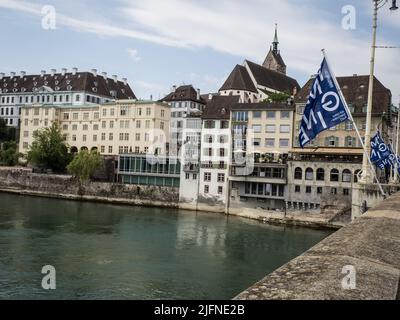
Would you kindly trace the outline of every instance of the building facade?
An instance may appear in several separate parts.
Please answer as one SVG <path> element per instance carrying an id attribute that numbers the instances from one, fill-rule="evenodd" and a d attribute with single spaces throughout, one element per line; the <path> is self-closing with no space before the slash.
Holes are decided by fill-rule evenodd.
<path id="1" fill-rule="evenodd" d="M 0 118 L 4 119 L 7 125 L 17 127 L 19 124 L 20 113 L 23 106 L 31 106 L 35 104 L 69 106 L 87 105 L 107 103 L 119 99 L 137 99 L 125 78 L 119 81 L 117 75 L 112 78 L 108 78 L 107 73 L 97 74 L 97 70 L 93 69 L 92 72 L 78 72 L 78 68 L 73 68 L 72 72 L 69 72 L 64 68 L 60 74 L 54 69 L 49 73 L 42 71 L 40 75 L 28 75 L 23 71 L 18 75 L 12 71 L 8 77 L 4 73 L 0 73 Z"/>
<path id="2" fill-rule="evenodd" d="M 96 149 L 103 155 L 114 155 L 132 153 L 166 154 L 168 150 L 169 136 L 170 107 L 166 104 L 149 101 L 120 100 L 116 102 L 99 105 L 61 106 L 43 104 L 23 106 L 21 110 L 20 143 L 19 148 L 20 152 L 26 154 L 34 139 L 32 134 L 37 130 L 50 126 L 56 122 L 61 129 L 71 152 L 77 152 L 82 149 L 92 150 Z"/>
<path id="3" fill-rule="evenodd" d="M 293 135 L 294 146 L 288 162 L 288 210 L 301 211 L 329 212 L 333 210 L 347 210 L 351 205 L 352 190 L 354 185 L 357 181 L 362 168 L 363 150 L 353 124 L 349 121 L 321 133 L 303 149 L 299 148 L 298 134 L 301 121 L 314 78 L 311 78 L 296 97 L 295 128 Z M 365 134 L 369 76 L 354 75 L 349 77 L 338 77 L 337 79 L 362 138 Z M 375 77 L 373 97 L 372 122 L 372 130 L 380 129 L 387 142 L 392 135 L 394 118 L 392 113 L 393 109 L 391 105 L 391 92 Z"/>
<path id="4" fill-rule="evenodd" d="M 230 195 L 229 212 L 238 213 L 260 209 L 270 211 L 284 211 L 286 206 L 285 200 L 287 196 L 287 160 L 292 144 L 292 136 L 295 106 L 291 103 L 251 103 L 249 104 L 238 104 L 232 107 L 231 114 L 233 144 L 232 145 L 232 160 L 229 180 L 230 184 Z"/>

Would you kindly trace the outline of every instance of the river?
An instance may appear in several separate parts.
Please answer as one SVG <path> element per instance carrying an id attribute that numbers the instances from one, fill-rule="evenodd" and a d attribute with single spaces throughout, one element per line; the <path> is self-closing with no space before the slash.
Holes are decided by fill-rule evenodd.
<path id="1" fill-rule="evenodd" d="M 285 263 L 302 253 L 329 235 L 332 231 L 279 226 L 272 226 L 249 220 L 217 214 L 188 212 L 179 210 L 123 206 L 84 202 L 79 202 L 22 196 L 0 193 L 0 299 L 230 299 Z M 42 268 L 46 265 L 54 266 L 56 273 L 56 290 L 46 290 L 42 288 Z"/>

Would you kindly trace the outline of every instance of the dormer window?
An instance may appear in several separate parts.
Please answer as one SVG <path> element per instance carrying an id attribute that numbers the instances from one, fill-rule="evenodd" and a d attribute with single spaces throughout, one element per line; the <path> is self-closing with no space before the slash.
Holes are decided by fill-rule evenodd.
<path id="1" fill-rule="evenodd" d="M 97 92 L 97 88 L 95 87 L 93 87 L 92 90 L 93 92 Z"/>
<path id="2" fill-rule="evenodd" d="M 66 82 L 67 84 L 71 84 L 69 83 L 72 81 L 68 80 Z"/>
<path id="3" fill-rule="evenodd" d="M 55 81 L 55 85 L 58 85 L 59 83 L 59 81 Z"/>
<path id="4" fill-rule="evenodd" d="M 57 85 L 55 88 L 55 91 L 59 91 L 60 89 Z"/>
<path id="5" fill-rule="evenodd" d="M 67 90 L 70 91 L 72 90 L 72 86 L 68 85 L 70 86 L 67 86 Z"/>
<path id="6" fill-rule="evenodd" d="M 98 87 L 96 86 L 98 86 L 98 82 L 96 81 L 94 81 L 94 86 Z"/>
<path id="7" fill-rule="evenodd" d="M 47 86 L 48 85 L 48 81 L 45 81 L 44 84 L 45 85 Z"/>
<path id="8" fill-rule="evenodd" d="M 21 90 L 21 92 L 25 92 L 26 90 L 26 88 L 22 87 Z"/>
<path id="9" fill-rule="evenodd" d="M 37 84 L 36 80 L 33 84 L 34 84 L 35 87 Z"/>
<path id="10" fill-rule="evenodd" d="M 15 81 L 14 86 L 14 87 L 18 87 L 16 86 L 18 85 Z"/>

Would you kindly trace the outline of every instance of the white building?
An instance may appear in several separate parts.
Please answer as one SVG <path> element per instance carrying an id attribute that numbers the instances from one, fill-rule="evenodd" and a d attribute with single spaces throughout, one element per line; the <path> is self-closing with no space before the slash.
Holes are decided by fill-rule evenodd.
<path id="1" fill-rule="evenodd" d="M 69 106 L 84 105 L 107 103 L 119 99 L 136 99 L 135 95 L 125 79 L 119 81 L 117 75 L 112 78 L 108 78 L 107 73 L 97 74 L 97 70 L 94 69 L 90 72 L 78 72 L 77 68 L 73 68 L 72 72 L 68 72 L 65 68 L 59 73 L 53 68 L 50 73 L 43 71 L 38 75 L 28 75 L 22 70 L 18 76 L 14 71 L 8 77 L 4 73 L 0 73 L 0 117 L 5 119 L 8 126 L 18 126 L 22 106 L 27 106 L 36 104 Z"/>
<path id="2" fill-rule="evenodd" d="M 231 160 L 231 155 L 230 151 L 231 145 L 231 132 L 230 111 L 231 107 L 240 101 L 240 96 L 213 96 L 212 100 L 208 103 L 202 116 L 203 122 L 201 137 L 201 155 L 199 181 L 198 203 L 196 207 L 200 210 L 219 212 L 227 212 L 228 183 L 229 169 L 229 164 Z"/>

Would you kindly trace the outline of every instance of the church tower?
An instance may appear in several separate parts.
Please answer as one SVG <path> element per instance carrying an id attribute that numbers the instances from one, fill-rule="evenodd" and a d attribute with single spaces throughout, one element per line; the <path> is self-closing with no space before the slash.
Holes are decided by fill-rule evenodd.
<path id="1" fill-rule="evenodd" d="M 279 72 L 286 75 L 286 66 L 280 54 L 280 51 L 278 47 L 279 45 L 277 26 L 277 23 L 275 26 L 275 34 L 273 42 L 269 52 L 263 64 L 263 68 L 264 67 L 271 70 Z"/>

